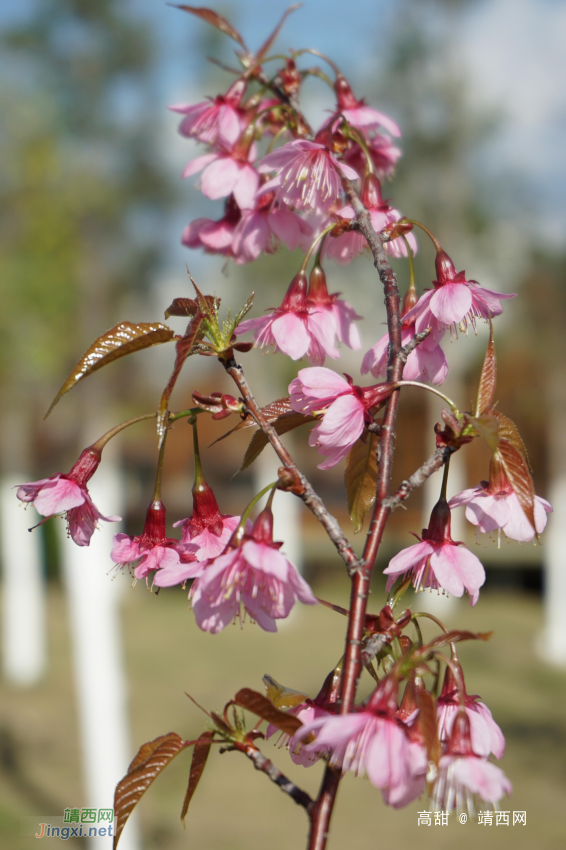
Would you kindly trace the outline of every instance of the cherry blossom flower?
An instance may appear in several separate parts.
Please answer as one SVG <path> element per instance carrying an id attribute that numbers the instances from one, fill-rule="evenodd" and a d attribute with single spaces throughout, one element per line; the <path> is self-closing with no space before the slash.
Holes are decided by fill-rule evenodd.
<path id="1" fill-rule="evenodd" d="M 427 338 L 408 355 L 403 374 L 404 380 L 428 382 L 439 386 L 446 379 L 449 369 L 448 363 L 444 353 L 438 342 L 438 337 L 431 339 Z M 371 373 L 374 377 L 379 378 L 385 376 L 387 371 L 389 339 L 389 334 L 385 333 L 378 341 L 364 356 L 361 368 L 361 374 Z M 403 347 L 414 337 L 416 332 L 415 323 L 403 324 L 401 334 Z"/>
<path id="2" fill-rule="evenodd" d="M 185 167 L 182 177 L 186 178 L 202 171 L 200 186 L 201 190 L 206 197 L 216 199 L 228 196 L 232 193 L 236 202 L 241 209 L 248 208 L 253 208 L 255 196 L 259 185 L 259 175 L 249 161 L 255 159 L 255 146 L 246 140 L 240 139 L 235 145 L 219 147 L 217 151 L 195 158 Z"/>
<path id="3" fill-rule="evenodd" d="M 493 718 L 490 709 L 475 695 L 471 696 L 464 692 L 464 709 L 469 721 L 471 749 L 475 755 L 487 758 L 492 752 L 499 760 L 505 751 L 505 739 L 500 728 Z M 441 743 L 448 743 L 455 720 L 460 710 L 460 702 L 458 690 L 452 671 L 447 667 L 441 693 L 437 702 L 438 724 L 438 736 Z M 460 669 L 461 676 L 463 682 L 463 674 Z"/>
<path id="4" fill-rule="evenodd" d="M 260 627 L 269 632 L 277 631 L 276 620 L 288 616 L 297 599 L 306 604 L 316 604 L 317 600 L 309 586 L 279 549 L 282 544 L 274 543 L 272 533 L 272 513 L 266 508 L 256 519 L 250 535 L 244 537 L 244 542 L 236 548 L 229 548 L 217 558 L 201 564 L 202 570 L 192 586 L 189 594 L 197 623 L 202 630 L 217 634 L 241 614 L 241 605 Z"/>
<path id="5" fill-rule="evenodd" d="M 321 469 L 327 469 L 335 465 L 348 454 L 351 447 L 363 433 L 365 425 L 372 421 L 370 410 L 381 405 L 393 390 L 390 384 L 384 383 L 365 388 L 354 386 L 348 375 L 346 379 L 331 370 L 319 366 L 300 370 L 297 377 L 289 386 L 291 408 L 297 412 L 323 415 L 322 422 L 312 430 L 309 439 L 309 445 L 318 447 L 319 454 L 327 455 L 326 460 L 317 467 Z"/>
<path id="6" fill-rule="evenodd" d="M 528 542 L 534 538 L 535 532 L 522 507 L 507 477 L 502 469 L 498 469 L 496 474 L 490 475 L 490 482 L 482 481 L 479 486 L 465 490 L 453 497 L 449 503 L 450 508 L 466 505 L 466 517 L 481 533 L 488 534 L 495 531 L 503 531 L 507 538 L 522 542 Z M 536 533 L 540 534 L 546 528 L 547 514 L 553 510 L 548 501 L 535 495 L 534 514 Z"/>
<path id="7" fill-rule="evenodd" d="M 195 564 L 197 546 L 180 544 L 176 539 L 166 537 L 166 509 L 159 500 L 155 500 L 149 505 L 143 531 L 140 536 L 131 536 L 120 532 L 114 536 L 114 543 L 111 553 L 112 560 L 120 567 L 139 561 L 134 573 L 136 579 L 147 578 L 150 572 L 158 571 L 177 572 L 185 570 L 192 574 L 201 565 Z M 153 581 L 159 586 L 169 586 L 155 581 L 156 575 Z"/>
<path id="8" fill-rule="evenodd" d="M 233 234 L 232 254 L 237 265 L 255 260 L 262 253 L 273 253 L 282 241 L 291 251 L 298 247 L 307 248 L 312 236 L 312 226 L 298 215 L 286 208 L 278 208 L 273 205 L 275 193 L 269 193 L 256 199 L 254 208 L 242 210 L 240 220 Z"/>
<path id="9" fill-rule="evenodd" d="M 388 691 L 389 681 L 384 679 L 385 683 L 377 688 L 365 709 L 341 715 L 318 717 L 307 723 L 297 731 L 296 738 L 301 740 L 314 733 L 316 740 L 303 746 L 307 752 L 319 752 L 325 747 L 330 753 L 329 763 L 345 772 L 350 771 L 357 776 L 367 776 L 372 784 L 382 791 L 384 802 L 396 808 L 406 805 L 421 794 L 424 788 L 427 765 L 426 751 L 422 745 L 410 739 L 407 729 L 395 716 L 397 705 L 391 701 Z"/>
<path id="10" fill-rule="evenodd" d="M 450 534 L 450 510 L 445 499 L 441 499 L 432 511 L 428 529 L 423 530 L 420 542 L 403 550 L 392 559 L 384 572 L 389 577 L 386 586 L 388 591 L 399 576 L 412 575 L 414 589 L 428 588 L 442 590 L 460 598 L 465 590 L 470 595 L 470 605 L 475 605 L 479 597 L 479 588 L 485 583 L 485 572 L 480 560 L 461 543 L 452 541 Z"/>
<path id="11" fill-rule="evenodd" d="M 99 520 L 110 522 L 120 522 L 122 517 L 114 516 L 105 517 L 101 514 L 92 501 L 86 485 L 98 467 L 101 459 L 101 452 L 90 446 L 82 452 L 78 460 L 67 474 L 59 474 L 33 482 L 24 483 L 18 487 L 17 496 L 23 502 L 34 505 L 39 514 L 47 518 L 65 512 L 70 536 L 77 545 L 83 547 L 88 545 Z"/>
<path id="12" fill-rule="evenodd" d="M 311 329 L 318 328 L 320 332 L 316 336 L 320 339 L 338 340 L 353 350 L 358 350 L 361 346 L 359 332 L 354 322 L 362 318 L 348 303 L 338 297 L 339 293 L 329 294 L 326 283 L 326 277 L 322 268 L 319 263 L 315 263 L 309 278 L 309 287 L 307 295 L 307 310 L 309 317 L 308 324 Z M 324 356 L 316 359 L 317 365 L 322 365 L 324 361 Z M 315 358 L 311 357 L 311 362 L 315 362 Z"/>
<path id="13" fill-rule="evenodd" d="M 382 113 L 366 105 L 364 99 L 359 100 L 355 98 L 348 82 L 342 74 L 336 76 L 335 89 L 337 100 L 338 110 L 344 117 L 349 124 L 358 129 L 364 130 L 382 127 L 393 136 L 398 137 L 402 134 L 400 129 L 394 121 Z"/>
<path id="14" fill-rule="evenodd" d="M 438 249 L 435 262 L 438 280 L 433 281 L 434 289 L 427 292 L 421 297 L 416 305 L 405 317 L 405 322 L 414 322 L 419 333 L 429 327 L 433 328 L 433 336 L 439 329 L 451 327 L 457 334 L 458 326 L 465 330 L 470 324 L 475 328 L 477 318 L 488 320 L 502 313 L 501 300 L 515 297 L 514 293 L 506 294 L 483 288 L 475 281 L 467 281 L 464 271 L 456 273 L 454 265 L 447 253 Z"/>
<path id="15" fill-rule="evenodd" d="M 240 107 L 241 101 L 245 91 L 246 83 L 242 78 L 235 81 L 225 94 L 198 104 L 178 104 L 167 107 L 172 111 L 186 115 L 179 127 L 179 131 L 183 136 L 195 138 L 202 142 L 213 145 L 219 144 L 229 146 L 235 144 L 245 127 L 245 112 Z"/>
<path id="16" fill-rule="evenodd" d="M 336 338 L 352 348 L 360 348 L 359 336 L 352 322 L 360 318 L 347 303 L 338 299 L 336 295 L 328 296 L 325 303 L 321 293 L 307 297 L 307 280 L 306 275 L 302 270 L 292 281 L 280 307 L 270 312 L 267 316 L 243 321 L 235 331 L 237 337 L 253 330 L 257 347 L 273 345 L 275 351 L 280 350 L 295 360 L 306 355 L 312 363 L 323 364 L 326 356 L 338 358 L 339 352 L 335 345 Z"/>
<path id="17" fill-rule="evenodd" d="M 217 221 L 202 217 L 194 220 L 183 230 L 182 243 L 187 247 L 192 249 L 202 248 L 208 253 L 231 256 L 235 231 L 242 217 L 241 211 L 234 199 L 232 194 L 226 199 L 224 216 Z"/>
<path id="18" fill-rule="evenodd" d="M 193 489 L 193 512 L 191 516 L 173 524 L 173 527 L 182 527 L 181 544 L 191 544 L 196 547 L 196 560 L 200 562 L 217 557 L 223 552 L 240 520 L 240 516 L 221 515 L 219 510 L 217 502 L 211 487 L 202 479 Z"/>
<path id="19" fill-rule="evenodd" d="M 295 209 L 325 209 L 340 197 L 342 192 L 341 177 L 357 180 L 358 175 L 351 167 L 338 161 L 331 149 L 332 135 L 330 129 L 326 128 L 317 134 L 314 141 L 299 139 L 290 142 L 263 158 L 257 169 L 262 173 L 277 171 L 276 176 L 261 188 L 259 194 L 275 190 L 280 201 Z"/>
<path id="20" fill-rule="evenodd" d="M 450 811 L 454 809 L 467 810 L 470 814 L 474 814 L 474 798 L 479 797 L 483 802 L 497 804 L 505 793 L 510 794 L 513 788 L 502 770 L 484 758 L 475 754 L 472 748 L 470 719 L 467 712 L 460 711 L 454 720 L 446 754 L 439 759 L 438 772 L 432 794 L 432 803 L 435 810 Z"/>
<path id="21" fill-rule="evenodd" d="M 402 154 L 401 150 L 394 145 L 390 138 L 378 133 L 372 133 L 368 139 L 368 133 L 364 133 L 366 140 L 366 147 L 370 155 L 371 163 L 377 177 L 382 178 L 389 178 L 393 176 L 398 161 Z M 343 156 L 344 162 L 351 167 L 359 174 L 363 174 L 366 166 L 366 155 L 360 145 L 350 140 Z"/>

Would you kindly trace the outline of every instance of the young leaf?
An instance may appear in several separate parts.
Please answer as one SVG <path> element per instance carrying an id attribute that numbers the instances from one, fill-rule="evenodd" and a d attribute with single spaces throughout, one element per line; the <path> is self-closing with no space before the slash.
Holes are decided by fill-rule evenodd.
<path id="1" fill-rule="evenodd" d="M 429 761 L 433 761 L 437 766 L 440 755 L 440 744 L 438 736 L 438 728 L 436 706 L 436 701 L 433 695 L 423 687 L 416 689 L 416 697 L 419 708 L 418 720 L 419 728 L 424 740 L 424 744 L 426 748 Z"/>
<path id="2" fill-rule="evenodd" d="M 486 441 L 492 451 L 496 450 L 498 445 L 499 423 L 494 410 L 492 410 L 477 418 L 465 413 L 464 418 L 467 424 L 472 426 L 480 437 Z"/>
<path id="3" fill-rule="evenodd" d="M 246 46 L 239 32 L 222 16 L 210 9 L 205 7 L 194 7 L 186 5 L 180 5 L 172 4 L 177 8 L 192 14 L 216 28 L 234 40 L 248 53 Z"/>
<path id="4" fill-rule="evenodd" d="M 177 754 L 190 746 L 190 742 L 184 740 L 175 733 L 168 733 L 142 746 L 129 767 L 125 776 L 117 785 L 114 798 L 114 809 L 117 820 L 117 825 L 113 845 L 114 850 L 117 846 L 120 836 L 131 813 L 145 792 L 155 779 Z"/>
<path id="5" fill-rule="evenodd" d="M 284 397 L 273 402 L 260 409 L 266 419 L 271 423 L 284 414 L 292 411 L 289 397 Z M 249 412 L 245 417 L 235 426 L 215 440 L 211 445 L 223 440 L 236 431 L 252 427 L 258 427 L 256 422 Z"/>
<path id="6" fill-rule="evenodd" d="M 481 374 L 478 392 L 475 417 L 479 417 L 492 406 L 496 387 L 497 371 L 496 358 L 494 345 L 493 326 L 490 321 L 490 336 Z"/>
<path id="7" fill-rule="evenodd" d="M 515 447 L 523 457 L 530 471 L 530 466 L 528 458 L 527 451 L 516 425 L 507 417 L 496 409 L 490 412 L 497 419 L 498 427 L 498 435 L 501 440 L 505 440 Z"/>
<path id="8" fill-rule="evenodd" d="M 371 433 L 365 443 L 360 438 L 352 447 L 347 457 L 345 473 L 345 482 L 349 514 L 354 525 L 354 532 L 358 533 L 361 529 L 365 515 L 374 504 L 376 495 L 377 467 L 376 449 L 378 441 L 378 436 Z"/>
<path id="9" fill-rule="evenodd" d="M 279 435 L 286 433 L 310 422 L 316 421 L 316 417 L 311 415 L 305 415 L 294 411 L 290 411 L 275 419 L 271 424 Z M 243 459 L 240 471 L 248 467 L 261 453 L 269 441 L 266 435 L 262 430 L 258 430 L 253 436 L 249 444 Z"/>
<path id="10" fill-rule="evenodd" d="M 521 506 L 533 528 L 535 530 L 534 507 L 535 496 L 534 485 L 526 459 L 516 446 L 506 439 L 500 439 L 496 456 L 501 463 Z"/>
<path id="11" fill-rule="evenodd" d="M 294 5 L 287 8 L 283 14 L 278 24 L 257 52 L 253 58 L 255 63 L 261 61 L 273 44 L 288 16 L 302 6 L 301 2 Z"/>
<path id="12" fill-rule="evenodd" d="M 65 394 L 81 380 L 114 360 L 136 351 L 169 341 L 174 337 L 174 331 L 162 323 L 131 323 L 126 321 L 119 324 L 101 335 L 85 353 L 73 369 L 60 389 L 46 414 L 46 418 L 61 398 Z"/>
<path id="13" fill-rule="evenodd" d="M 281 711 L 276 708 L 267 697 L 249 688 L 243 688 L 235 696 L 233 702 L 255 714 L 270 723 L 274 725 L 282 731 L 292 736 L 302 725 L 301 721 L 296 717 Z"/>
<path id="14" fill-rule="evenodd" d="M 210 750 L 213 735 L 214 731 L 205 731 L 195 743 L 191 763 L 188 785 L 183 804 L 181 815 L 181 819 L 184 824 L 189 805 L 197 787 L 205 767 Z"/>
<path id="15" fill-rule="evenodd" d="M 182 297 L 178 298 L 175 298 L 172 303 L 165 312 L 165 318 L 169 318 L 170 316 L 181 317 L 187 317 L 192 318 L 198 310 L 198 306 L 195 300 L 189 298 Z"/>

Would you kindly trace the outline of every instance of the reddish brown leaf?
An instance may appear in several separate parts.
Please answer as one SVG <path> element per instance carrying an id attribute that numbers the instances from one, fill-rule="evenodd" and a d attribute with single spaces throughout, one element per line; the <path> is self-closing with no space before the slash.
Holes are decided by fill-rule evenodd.
<path id="1" fill-rule="evenodd" d="M 46 414 L 46 418 L 63 395 L 84 378 L 113 361 L 136 351 L 169 341 L 174 337 L 174 331 L 159 322 L 151 323 L 138 323 L 122 322 L 101 335 L 85 353 L 75 366 L 60 389 Z"/>
<path id="2" fill-rule="evenodd" d="M 440 755 L 440 744 L 438 736 L 438 728 L 436 706 L 436 701 L 433 695 L 423 687 L 416 689 L 416 697 L 419 708 L 418 723 L 424 742 L 427 751 L 428 759 L 433 761 L 437 766 Z"/>
<path id="3" fill-rule="evenodd" d="M 305 424 L 316 421 L 316 417 L 310 415 L 306 415 L 291 411 L 270 422 L 278 434 L 281 435 L 297 428 Z M 258 430 L 253 436 L 244 455 L 240 471 L 248 467 L 261 453 L 269 441 L 266 435 L 262 430 Z"/>
<path id="4" fill-rule="evenodd" d="M 222 16 L 210 9 L 205 7 L 194 7 L 186 5 L 176 5 L 175 7 L 192 14 L 216 28 L 234 40 L 248 53 L 246 46 L 239 32 Z"/>
<path id="5" fill-rule="evenodd" d="M 376 448 L 378 443 L 378 435 L 370 434 L 365 442 L 360 439 L 353 445 L 347 457 L 344 480 L 347 494 L 348 511 L 354 525 L 354 533 L 361 531 L 364 518 L 369 509 L 373 506 L 376 496 L 377 468 Z"/>
<path id="6" fill-rule="evenodd" d="M 481 374 L 478 392 L 476 410 L 476 417 L 480 417 L 493 404 L 497 377 L 497 370 L 493 331 L 493 326 L 490 321 L 490 336 Z"/>
<path id="7" fill-rule="evenodd" d="M 261 409 L 262 413 L 267 419 L 271 423 L 283 414 L 288 413 L 292 410 L 289 397 L 284 397 L 273 402 Z M 249 412 L 237 425 L 226 432 L 214 441 L 211 445 L 223 440 L 236 431 L 252 427 L 257 427 L 257 424 Z"/>
<path id="8" fill-rule="evenodd" d="M 214 731 L 205 731 L 195 743 L 191 763 L 188 785 L 182 808 L 181 819 L 184 824 L 189 805 L 197 787 L 205 767 L 210 750 Z"/>
<path id="9" fill-rule="evenodd" d="M 196 313 L 198 309 L 198 305 L 194 299 L 186 298 L 175 298 L 172 303 L 165 312 L 165 318 L 169 318 L 170 316 L 181 317 L 187 317 L 192 318 Z"/>
<path id="10" fill-rule="evenodd" d="M 453 630 L 441 635 L 436 638 L 425 647 L 425 649 L 438 649 L 448 645 L 452 642 L 457 642 L 467 640 L 477 640 L 488 641 L 492 636 L 494 632 L 478 633 L 462 630 Z"/>
<path id="11" fill-rule="evenodd" d="M 234 703 L 246 709 L 272 724 L 287 734 L 292 735 L 303 725 L 297 717 L 278 710 L 267 697 L 249 688 L 244 688 L 239 691 L 234 698 Z"/>
<path id="12" fill-rule="evenodd" d="M 530 466 L 526 448 L 521 437 L 517 427 L 509 418 L 495 409 L 489 412 L 497 419 L 498 425 L 498 437 L 507 441 L 516 448 L 525 460 L 530 471 Z"/>
<path id="13" fill-rule="evenodd" d="M 274 42 L 287 18 L 291 13 L 301 7 L 302 3 L 298 3 L 287 8 L 283 14 L 278 24 L 257 52 L 253 58 L 255 63 L 261 61 Z"/>
<path id="14" fill-rule="evenodd" d="M 501 463 L 521 506 L 533 528 L 535 530 L 534 509 L 534 502 L 535 496 L 534 485 L 526 458 L 513 444 L 506 439 L 500 439 L 496 456 Z"/>
<path id="15" fill-rule="evenodd" d="M 169 733 L 142 746 L 130 766 L 126 775 L 117 785 L 114 798 L 114 809 L 117 820 L 116 833 L 112 847 L 116 848 L 121 834 L 132 811 L 143 795 L 155 779 L 176 755 L 188 747 L 190 743 L 182 739 L 175 733 Z"/>

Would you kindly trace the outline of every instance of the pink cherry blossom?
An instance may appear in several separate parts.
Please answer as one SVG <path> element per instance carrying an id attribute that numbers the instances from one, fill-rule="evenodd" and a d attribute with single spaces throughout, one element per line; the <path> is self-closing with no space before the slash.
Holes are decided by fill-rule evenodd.
<path id="1" fill-rule="evenodd" d="M 309 445 L 318 447 L 319 453 L 327 456 L 326 460 L 317 466 L 321 469 L 327 469 L 335 465 L 348 454 L 351 447 L 363 433 L 365 425 L 371 421 L 370 410 L 383 402 L 391 394 L 391 387 L 387 383 L 365 388 L 358 387 L 331 370 L 319 366 L 300 370 L 297 377 L 289 386 L 290 399 L 292 409 L 302 413 L 324 414 L 321 422 L 310 432 Z"/>
<path id="2" fill-rule="evenodd" d="M 201 564 L 203 570 L 192 585 L 189 596 L 198 626 L 205 631 L 217 634 L 241 614 L 241 605 L 260 627 L 269 632 L 277 631 L 276 620 L 288 616 L 297 599 L 306 604 L 316 604 L 317 600 L 309 586 L 279 549 L 280 544 L 272 543 L 272 514 L 267 508 L 256 519 L 250 536 L 237 548 L 229 549 L 215 559 Z"/>
<path id="3" fill-rule="evenodd" d="M 397 124 L 386 115 L 366 105 L 364 99 L 359 100 L 355 98 L 349 84 L 342 74 L 336 76 L 335 88 L 338 110 L 353 127 L 364 130 L 382 127 L 393 136 L 399 137 L 401 132 Z"/>
<path id="4" fill-rule="evenodd" d="M 221 515 L 213 491 L 205 481 L 200 479 L 193 489 L 193 512 L 191 516 L 173 524 L 173 527 L 182 527 L 181 543 L 198 547 L 195 551 L 197 561 L 201 562 L 207 560 L 215 558 L 223 552 L 240 521 L 240 516 Z"/>
<path id="5" fill-rule="evenodd" d="M 436 810 L 451 811 L 455 808 L 468 810 L 470 814 L 474 812 L 473 798 L 476 796 L 485 802 L 497 804 L 505 794 L 510 794 L 512 790 L 511 784 L 500 768 L 483 758 L 471 754 L 462 756 L 454 755 L 445 755 L 441 757 L 438 767 L 438 773 L 432 796 L 432 803 Z"/>
<path id="6" fill-rule="evenodd" d="M 507 294 L 498 292 L 481 287 L 476 281 L 467 281 L 463 271 L 456 273 L 454 265 L 446 253 L 439 250 L 436 257 L 436 268 L 438 280 L 433 281 L 434 289 L 427 292 L 421 297 L 415 307 L 406 314 L 405 321 L 414 322 L 419 333 L 429 327 L 433 327 L 433 334 L 437 329 L 450 327 L 457 333 L 458 325 L 465 330 L 470 324 L 475 328 L 477 317 L 487 320 L 502 313 L 501 300 L 515 297 L 515 293 Z"/>
<path id="7" fill-rule="evenodd" d="M 392 559 L 384 572 L 389 577 L 386 586 L 388 591 L 399 576 L 412 575 L 414 589 L 428 588 L 442 590 L 460 598 L 465 590 L 470 595 L 470 605 L 475 605 L 479 597 L 479 590 L 485 581 L 485 572 L 480 560 L 462 544 L 452 540 L 450 534 L 450 511 L 445 500 L 440 500 L 433 510 L 428 529 L 423 530 L 420 542 L 403 550 Z"/>
<path id="8" fill-rule="evenodd" d="M 233 258 L 238 265 L 255 260 L 262 253 L 273 253 L 282 241 L 291 250 L 300 247 L 307 249 L 312 237 L 312 226 L 299 216 L 286 208 L 281 209 L 274 206 L 274 193 L 269 193 L 256 199 L 254 208 L 242 210 L 240 220 L 235 230 L 232 245 Z"/>
<path id="9" fill-rule="evenodd" d="M 424 788 L 427 763 L 426 752 L 420 744 L 411 741 L 403 724 L 393 717 L 367 709 L 342 715 L 318 717 L 307 723 L 297 731 L 296 738 L 301 740 L 313 733 L 316 737 L 314 741 L 303 746 L 304 751 L 316 753 L 328 749 L 331 753 L 329 763 L 345 772 L 350 771 L 356 775 L 367 776 L 372 784 L 381 790 L 386 803 L 396 808 L 406 805 L 421 794 Z"/>
<path id="10" fill-rule="evenodd" d="M 381 134 L 372 132 L 369 136 L 365 131 L 366 141 L 366 146 L 369 152 L 374 171 L 379 178 L 389 178 L 393 176 L 398 161 L 402 154 L 401 150 L 393 144 L 390 138 Z M 360 145 L 351 140 L 343 156 L 344 162 L 354 169 L 360 175 L 364 173 L 366 162 L 366 156 Z"/>
<path id="11" fill-rule="evenodd" d="M 315 141 L 300 139 L 290 142 L 262 159 L 257 169 L 262 173 L 277 171 L 276 176 L 262 187 L 259 194 L 276 190 L 278 199 L 292 208 L 317 210 L 326 208 L 340 197 L 342 192 L 341 177 L 357 180 L 358 175 L 352 168 L 338 161 L 330 148 L 328 136 L 330 132 L 325 130 L 315 136 Z"/>
<path id="12" fill-rule="evenodd" d="M 486 758 L 492 753 L 500 760 L 505 750 L 505 739 L 500 728 L 493 718 L 490 709 L 476 696 L 472 696 L 464 693 L 464 709 L 470 725 L 470 741 L 473 754 Z M 460 710 L 460 702 L 458 689 L 451 670 L 447 668 L 441 693 L 437 702 L 438 725 L 438 736 L 441 743 L 448 743 L 451 736 L 452 728 Z"/>
<path id="13" fill-rule="evenodd" d="M 74 542 L 81 547 L 88 545 L 100 519 L 109 522 L 118 522 L 122 519 L 117 516 L 106 517 L 101 514 L 92 501 L 86 485 L 98 467 L 101 456 L 100 451 L 89 446 L 83 452 L 68 474 L 59 474 L 33 482 L 24 483 L 18 487 L 17 496 L 21 501 L 33 505 L 40 514 L 48 518 L 56 514 L 65 512 L 70 535 Z"/>
<path id="14" fill-rule="evenodd" d="M 428 382 L 439 386 L 446 379 L 449 367 L 444 353 L 437 340 L 427 338 L 409 354 L 403 373 L 404 380 Z M 389 334 L 385 333 L 380 339 L 364 356 L 361 368 L 361 374 L 371 373 L 376 378 L 384 377 L 387 371 Z M 416 329 L 414 324 L 406 325 L 402 326 L 402 346 L 406 345 L 415 335 Z"/>
<path id="15" fill-rule="evenodd" d="M 224 216 L 217 221 L 202 217 L 194 220 L 183 230 L 182 243 L 191 249 L 202 248 L 208 253 L 232 256 L 232 244 L 237 226 L 241 219 L 241 212 L 232 195 L 226 199 Z"/>
<path id="16" fill-rule="evenodd" d="M 369 212 L 373 228 L 378 233 L 388 225 L 401 219 L 401 213 L 391 207 L 388 202 L 383 200 L 379 180 L 374 174 L 370 174 L 365 177 L 360 195 L 363 204 Z M 359 231 L 347 231 L 340 236 L 327 238 L 324 247 L 327 256 L 339 263 L 349 263 L 356 256 L 367 248 L 367 241 Z M 407 256 L 407 249 L 403 239 L 399 237 L 384 243 L 384 250 L 393 257 Z M 340 219 L 353 220 L 356 214 L 350 205 L 345 205 L 332 214 Z M 413 253 L 417 253 L 417 244 L 413 233 L 408 233 L 406 237 Z"/>
<path id="17" fill-rule="evenodd" d="M 334 296 L 327 296 L 326 302 L 310 300 L 307 296 L 307 280 L 304 272 L 300 272 L 293 280 L 280 307 L 270 312 L 268 316 L 246 320 L 239 325 L 235 332 L 237 337 L 253 330 L 257 347 L 273 345 L 275 351 L 280 350 L 295 360 L 306 355 L 312 363 L 323 364 L 326 356 L 338 358 L 339 352 L 335 344 L 335 338 L 354 349 L 360 347 L 359 336 L 353 322 L 360 318 L 348 304 Z"/>
<path id="18" fill-rule="evenodd" d="M 528 542 L 534 538 L 535 531 L 527 518 L 513 489 L 507 480 L 507 486 L 502 489 L 493 489 L 488 482 L 481 482 L 480 486 L 465 490 L 453 497 L 449 503 L 450 508 L 466 505 L 466 518 L 483 534 L 501 530 L 508 538 L 521 542 Z M 553 510 L 549 502 L 535 495 L 534 514 L 536 531 L 540 535 L 546 526 L 548 514 Z"/>
<path id="19" fill-rule="evenodd" d="M 225 94 L 195 105 L 185 104 L 178 104 L 167 107 L 172 111 L 186 115 L 179 127 L 179 132 L 184 136 L 195 138 L 202 142 L 213 145 L 218 143 L 227 146 L 233 145 L 239 138 L 246 125 L 244 110 L 239 108 L 246 86 L 245 81 L 240 79 L 235 82 Z"/>
<path id="20" fill-rule="evenodd" d="M 221 147 L 215 152 L 198 157 L 191 161 L 185 168 L 182 177 L 186 178 L 202 171 L 200 186 L 201 190 L 206 197 L 216 199 L 228 196 L 232 193 L 236 202 L 240 209 L 253 208 L 255 197 L 259 183 L 259 175 L 249 161 L 255 157 L 254 145 L 248 146 L 238 142 L 233 147 Z"/>
<path id="21" fill-rule="evenodd" d="M 183 545 L 173 538 L 167 538 L 165 530 L 165 509 L 161 502 L 155 500 L 148 508 L 143 531 L 140 536 L 132 536 L 121 533 L 115 535 L 110 557 L 120 567 L 139 561 L 134 573 L 136 579 L 146 578 L 153 571 L 163 571 L 176 573 L 184 569 L 192 573 L 198 570 L 198 565 L 194 565 L 197 546 Z M 165 584 L 157 586 L 169 586 Z"/>

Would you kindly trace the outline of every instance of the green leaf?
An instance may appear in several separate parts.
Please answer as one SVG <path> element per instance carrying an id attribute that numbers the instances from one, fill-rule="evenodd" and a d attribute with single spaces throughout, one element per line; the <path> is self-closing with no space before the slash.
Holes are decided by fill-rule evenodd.
<path id="1" fill-rule="evenodd" d="M 499 439 L 499 423 L 494 411 L 491 410 L 478 417 L 474 417 L 466 413 L 463 414 L 464 419 L 468 426 L 472 426 L 478 436 L 482 437 L 487 443 L 492 451 L 496 451 Z"/>
<path id="2" fill-rule="evenodd" d="M 493 326 L 490 321 L 490 336 L 481 374 L 478 392 L 475 417 L 479 417 L 492 406 L 496 387 L 497 373 L 497 368 L 493 332 Z"/>
<path id="3" fill-rule="evenodd" d="M 178 753 L 190 746 L 192 742 L 185 741 L 175 733 L 168 733 L 142 746 L 131 763 L 125 776 L 117 785 L 114 798 L 114 809 L 117 820 L 116 833 L 114 837 L 113 846 L 115 850 L 124 827 L 131 813 L 145 792 L 156 778 Z"/>
<path id="4" fill-rule="evenodd" d="M 249 688 L 243 688 L 235 696 L 233 702 L 274 725 L 282 731 L 292 736 L 303 725 L 297 717 L 281 711 L 275 707 L 269 699 L 261 694 Z"/>
<path id="5" fill-rule="evenodd" d="M 101 335 L 85 353 L 75 366 L 60 389 L 46 414 L 46 418 L 61 398 L 65 394 L 81 380 L 106 365 L 117 359 L 139 350 L 170 341 L 174 336 L 174 331 L 162 323 L 131 323 L 126 321 L 119 324 Z"/>
<path id="6" fill-rule="evenodd" d="M 183 804 L 181 815 L 181 819 L 184 824 L 189 805 L 198 785 L 205 767 L 210 750 L 214 731 L 205 731 L 195 743 L 191 763 L 188 785 Z"/>
<path id="7" fill-rule="evenodd" d="M 365 442 L 360 438 L 352 447 L 347 457 L 345 473 L 345 482 L 349 514 L 354 525 L 354 532 L 358 533 L 361 529 L 365 515 L 375 502 L 376 495 L 377 467 L 376 449 L 378 444 L 378 436 L 369 433 Z"/>

